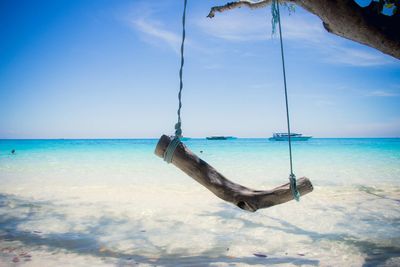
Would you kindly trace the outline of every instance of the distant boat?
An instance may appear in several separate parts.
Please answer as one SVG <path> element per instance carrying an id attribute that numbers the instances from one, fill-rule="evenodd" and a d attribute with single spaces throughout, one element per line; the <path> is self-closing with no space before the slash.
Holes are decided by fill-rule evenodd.
<path id="1" fill-rule="evenodd" d="M 289 140 L 289 136 L 288 133 L 275 133 L 274 132 L 273 137 L 269 138 L 269 140 L 274 141 L 287 141 Z M 295 133 L 291 133 L 290 136 L 291 141 L 306 141 L 313 137 L 311 136 L 304 136 L 301 134 Z"/>
<path id="2" fill-rule="evenodd" d="M 205 138 L 208 140 L 228 140 L 237 139 L 236 137 L 230 136 L 210 136 Z"/>

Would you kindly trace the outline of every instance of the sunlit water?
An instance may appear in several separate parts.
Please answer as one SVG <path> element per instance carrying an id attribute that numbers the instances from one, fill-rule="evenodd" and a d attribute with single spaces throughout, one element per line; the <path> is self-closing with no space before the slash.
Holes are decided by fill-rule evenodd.
<path id="1" fill-rule="evenodd" d="M 400 139 L 311 139 L 310 141 L 294 143 L 294 167 L 297 177 L 308 176 L 314 184 L 314 191 L 303 197 L 299 203 L 293 201 L 254 213 L 246 212 L 221 200 L 172 165 L 168 165 L 153 154 L 157 140 L 0 140 L 0 265 L 21 264 L 31 266 L 100 266 L 104 265 L 141 266 L 299 266 L 400 266 Z M 287 142 L 271 142 L 264 139 L 244 139 L 217 141 L 195 139 L 185 142 L 189 148 L 231 180 L 255 189 L 269 189 L 287 182 L 289 171 Z M 9 152 L 16 149 L 15 156 Z"/>

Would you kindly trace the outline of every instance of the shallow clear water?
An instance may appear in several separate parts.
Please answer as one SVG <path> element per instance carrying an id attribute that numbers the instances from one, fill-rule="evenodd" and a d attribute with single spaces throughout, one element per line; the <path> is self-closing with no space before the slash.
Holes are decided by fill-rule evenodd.
<path id="1" fill-rule="evenodd" d="M 0 263 L 7 265 L 14 261 L 34 266 L 52 265 L 81 266 L 95 265 L 204 266 L 263 266 L 268 265 L 289 266 L 294 265 L 317 266 L 395 266 L 400 264 L 400 139 L 312 139 L 306 142 L 294 142 L 294 170 L 298 177 L 308 176 L 314 184 L 314 192 L 303 197 L 299 203 L 291 202 L 250 214 L 220 200 L 175 167 L 165 163 L 153 153 L 157 140 L 153 139 L 132 140 L 0 140 Z M 184 143 L 194 152 L 230 179 L 252 188 L 267 189 L 286 183 L 289 171 L 287 142 L 271 142 L 264 139 L 241 139 L 216 141 L 193 139 Z M 15 155 L 9 154 L 12 149 L 17 150 Z"/>

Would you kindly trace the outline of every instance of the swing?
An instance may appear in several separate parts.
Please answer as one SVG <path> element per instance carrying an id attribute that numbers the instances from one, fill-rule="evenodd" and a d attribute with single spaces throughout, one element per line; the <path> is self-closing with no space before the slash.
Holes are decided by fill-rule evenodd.
<path id="1" fill-rule="evenodd" d="M 184 7 L 182 19 L 182 23 L 183 29 L 182 33 L 181 54 L 181 62 L 179 74 L 180 80 L 180 85 L 178 97 L 179 103 L 177 114 L 178 116 L 178 121 L 175 125 L 175 136 L 162 135 L 158 142 L 155 150 L 155 154 L 164 159 L 167 163 L 171 163 L 208 189 L 218 197 L 237 206 L 242 209 L 253 212 L 262 208 L 266 208 L 295 199 L 298 201 L 300 196 L 309 193 L 313 190 L 313 186 L 308 178 L 304 177 L 297 180 L 293 172 L 289 114 L 284 59 L 282 38 L 279 9 L 279 4 L 274 0 L 272 4 L 273 12 L 273 19 L 278 21 L 279 28 L 284 84 L 288 134 L 288 138 L 290 162 L 290 168 L 289 183 L 280 186 L 270 190 L 254 190 L 233 182 L 228 179 L 221 174 L 214 168 L 191 151 L 181 142 L 182 135 L 181 122 L 181 109 L 182 105 L 181 96 L 183 85 L 182 77 L 184 60 L 185 22 L 187 0 L 184 0 Z"/>

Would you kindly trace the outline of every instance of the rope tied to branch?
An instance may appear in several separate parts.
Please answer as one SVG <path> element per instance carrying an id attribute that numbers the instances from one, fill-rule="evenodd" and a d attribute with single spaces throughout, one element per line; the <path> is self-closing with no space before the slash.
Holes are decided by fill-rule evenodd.
<path id="1" fill-rule="evenodd" d="M 279 4 L 278 0 L 273 0 L 271 5 L 272 19 L 272 33 L 274 34 L 276 30 L 276 24 L 278 24 L 280 41 L 281 55 L 283 75 L 286 110 L 287 127 L 288 133 L 288 138 L 290 169 L 290 173 L 289 177 L 290 185 L 293 197 L 297 201 L 299 201 L 300 195 L 297 188 L 296 177 L 293 171 L 292 149 L 291 142 L 291 135 L 290 124 L 289 109 L 287 89 L 286 74 L 285 67 L 284 54 L 281 25 L 280 15 Z"/>
<path id="2" fill-rule="evenodd" d="M 167 163 L 171 163 L 176 149 L 180 143 L 181 143 L 179 138 L 175 136 L 172 140 L 168 145 L 164 153 L 163 158 Z"/>

